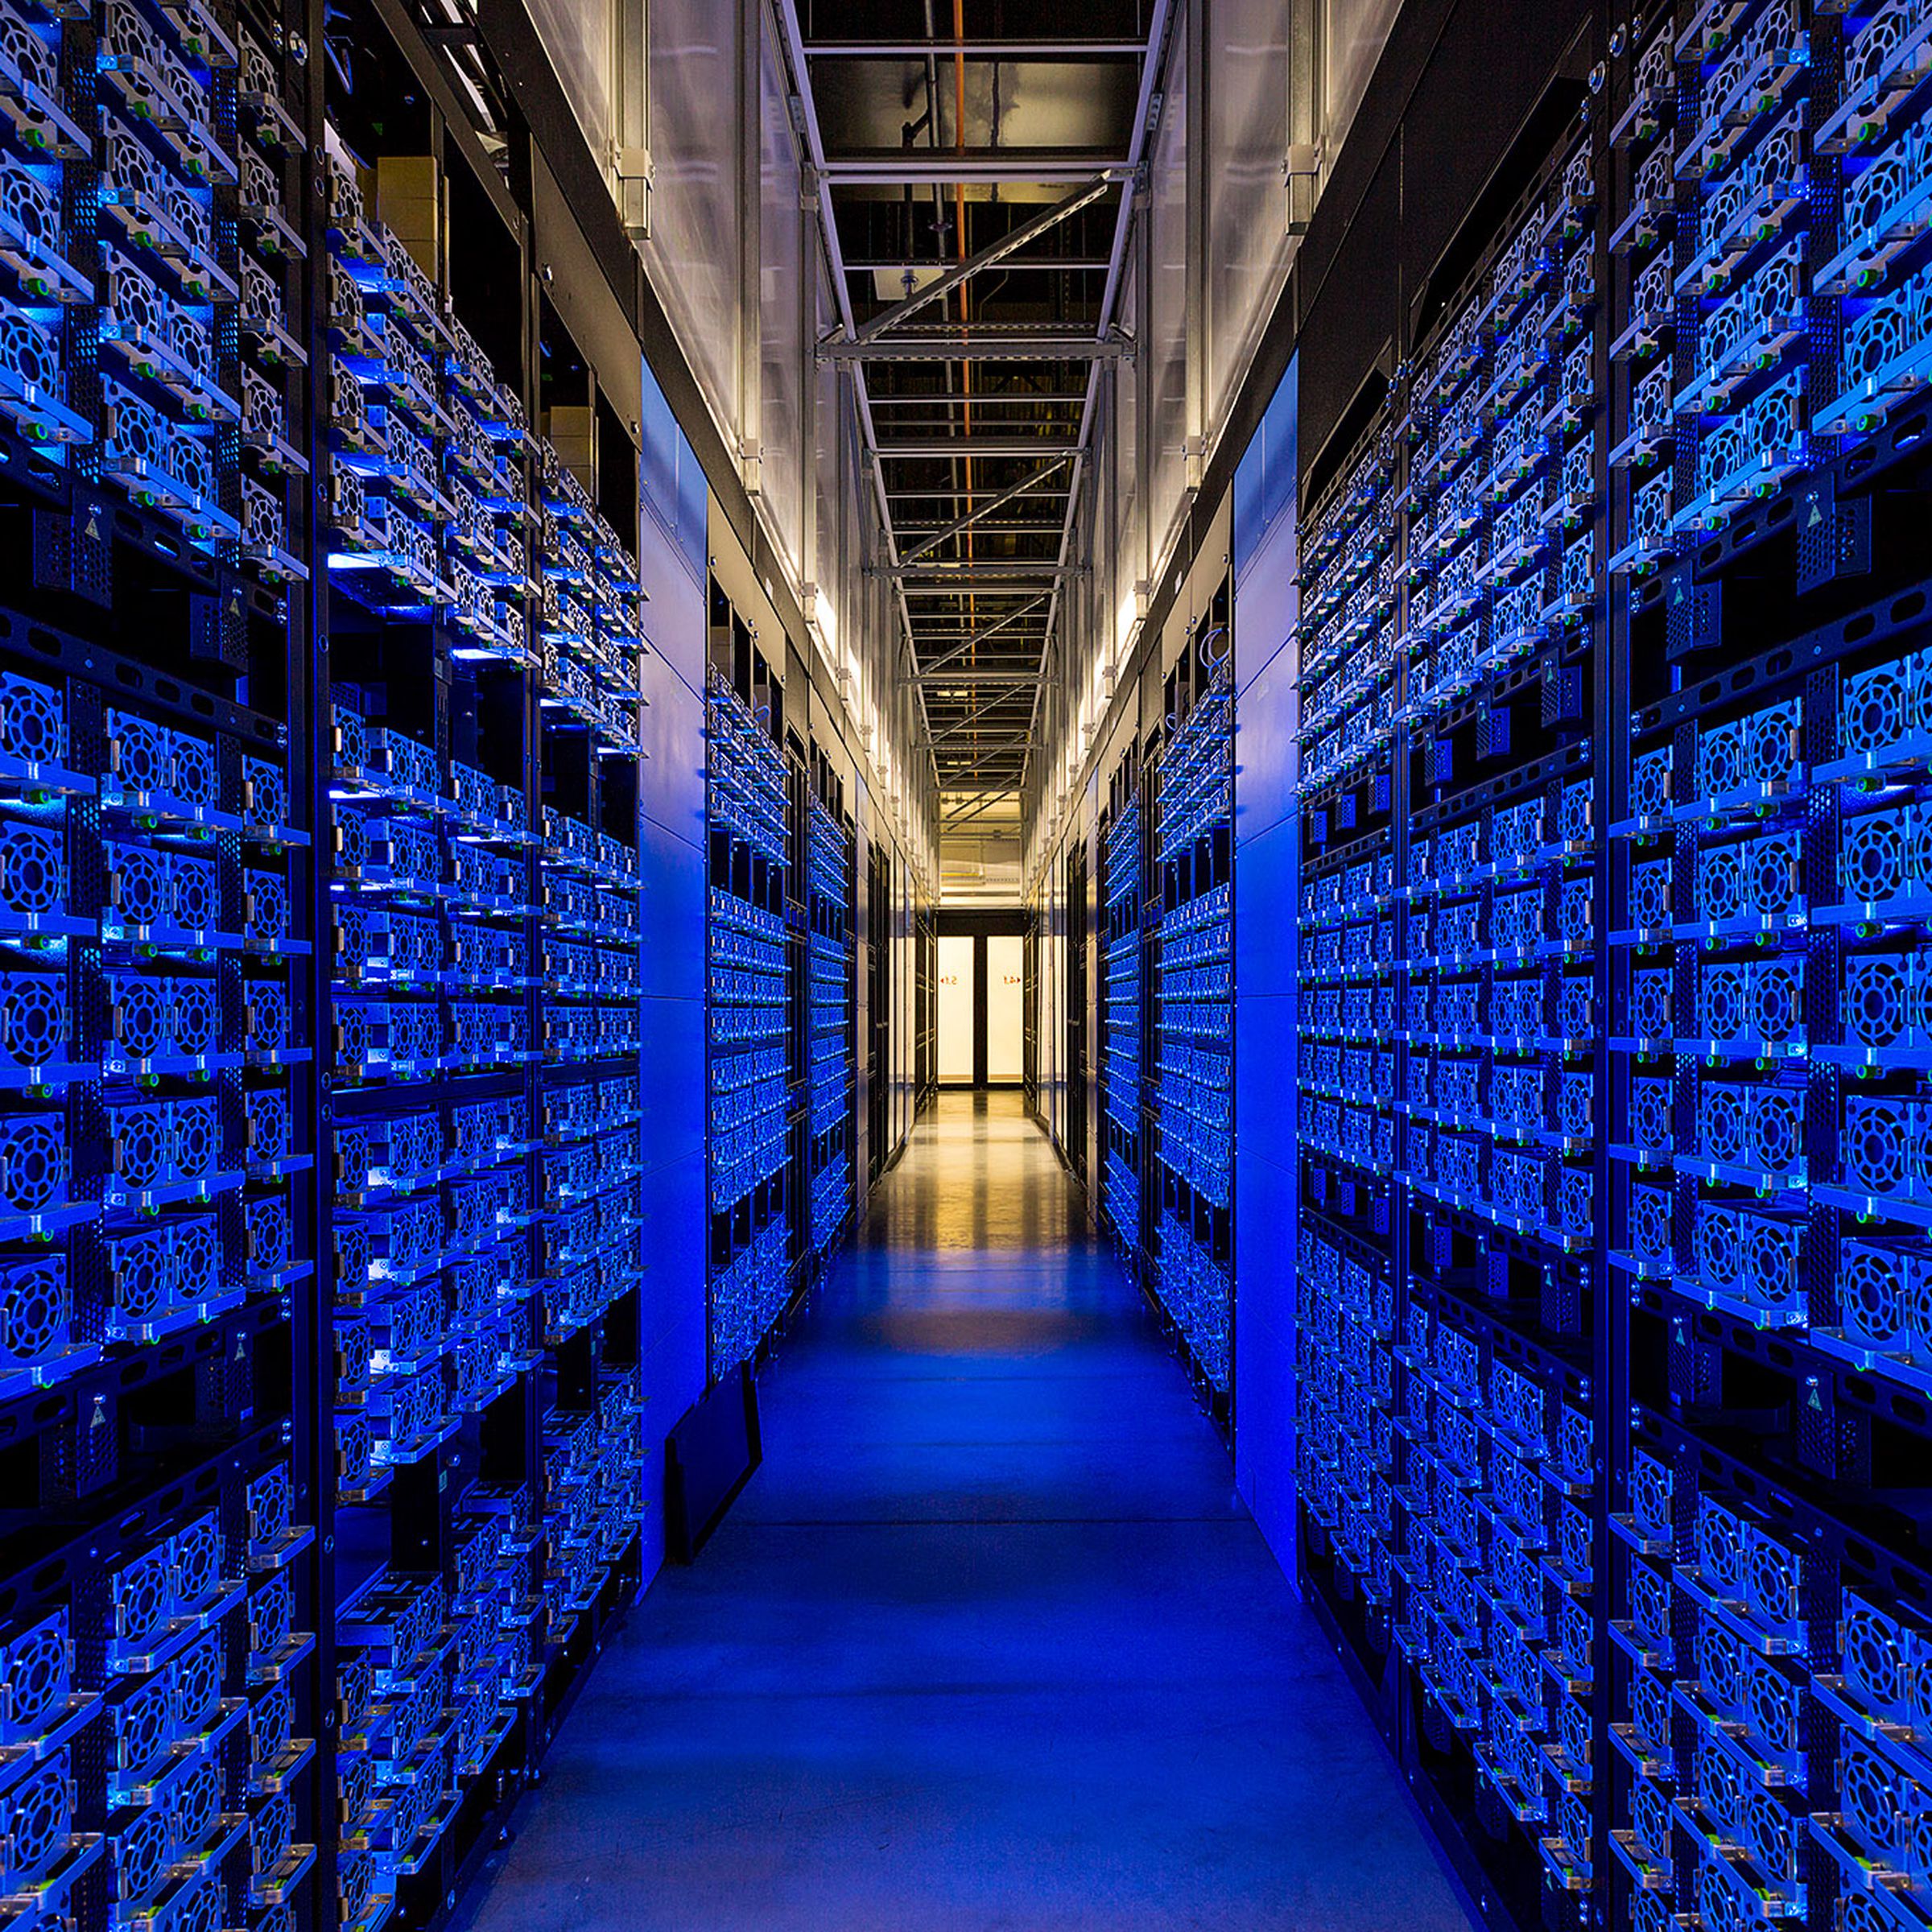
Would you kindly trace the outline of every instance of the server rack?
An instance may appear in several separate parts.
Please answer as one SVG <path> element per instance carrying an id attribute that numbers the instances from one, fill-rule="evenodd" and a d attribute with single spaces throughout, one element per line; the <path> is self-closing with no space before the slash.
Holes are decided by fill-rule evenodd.
<path id="1" fill-rule="evenodd" d="M 544 438 L 521 216 L 488 163 L 461 185 L 441 173 L 463 141 L 440 117 L 428 49 L 359 9 L 331 23 L 375 50 L 355 89 L 323 60 L 320 9 L 23 0 L 0 22 L 0 538 L 10 564 L 0 638 L 0 943 L 5 947 L 0 1404 L 22 1516 L 5 1537 L 0 1910 L 13 1922 L 283 1928 L 427 1922 L 485 1843 L 609 1613 L 634 1579 L 644 1482 L 635 1351 L 639 1280 L 635 780 L 641 621 L 634 548 Z M 476 239 L 516 299 L 485 301 L 425 208 L 467 194 L 496 225 Z"/>
<path id="2" fill-rule="evenodd" d="M 1232 1429 L 1232 906 L 1233 708 L 1230 586 L 1222 584 L 1167 679 L 1164 739 L 1148 763 L 1151 778 L 1143 922 L 1149 993 L 1146 1106 L 1142 1118 L 1144 1281 L 1176 1337 L 1205 1404 L 1224 1430 Z"/>
<path id="3" fill-rule="evenodd" d="M 814 786 L 807 804 L 810 1028 L 808 1053 L 811 1159 L 807 1238 L 815 1261 L 822 1264 L 850 1220 L 855 1199 L 857 1027 L 855 837 L 843 807 L 843 787 L 822 755 L 815 762 Z"/>
<path id="4" fill-rule="evenodd" d="M 1473 1895 L 1496 1924 L 1674 1927 L 1905 1928 L 1927 1916 L 1916 1836 L 1932 1773 L 1919 1693 L 1932 1596 L 1920 1534 L 1928 1416 L 1913 1298 L 1927 1212 L 1913 1140 L 1927 1063 L 1913 1017 L 1922 895 L 1913 830 L 1926 772 L 1916 702 L 1925 609 L 1923 395 L 1932 318 L 1922 298 L 1932 18 L 1923 6 L 1755 3 L 1649 9 L 1575 64 L 1583 113 L 1472 248 L 1474 273 L 1418 326 L 1383 394 L 1364 396 L 1352 454 L 1319 459 L 1304 511 L 1299 1466 L 1303 1571 Z"/>
<path id="5" fill-rule="evenodd" d="M 1142 1228 L 1141 1123 L 1145 1013 L 1142 930 L 1144 820 L 1131 751 L 1109 781 L 1109 805 L 1100 822 L 1102 931 L 1101 1062 L 1099 1068 L 1102 1122 L 1101 1211 L 1133 1274 L 1138 1280 Z"/>

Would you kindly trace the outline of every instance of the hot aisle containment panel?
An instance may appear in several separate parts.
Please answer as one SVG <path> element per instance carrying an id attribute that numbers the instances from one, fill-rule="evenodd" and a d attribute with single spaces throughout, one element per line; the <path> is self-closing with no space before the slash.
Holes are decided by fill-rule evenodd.
<path id="1" fill-rule="evenodd" d="M 1923 7 L 1761 4 L 1653 10 L 1612 43 L 1581 115 L 1466 246 L 1458 289 L 1422 303 L 1394 380 L 1302 473 L 1299 1463 L 1302 1568 L 1474 1896 L 1497 1924 L 1557 1926 L 1589 1909 L 1638 1932 L 1760 1924 L 1868 1932 L 1926 1922 L 1920 1817 L 1932 1777 L 1924 1690 L 1932 1595 L 1921 1538 L 1929 1417 L 1917 1311 L 1926 1210 L 1913 1148 L 1929 1061 L 1913 1018 L 1925 900 L 1914 827 L 1928 770 L 1918 698 L 1926 625 L 1924 395 L 1932 316 L 1919 299 L 1931 24 Z"/>

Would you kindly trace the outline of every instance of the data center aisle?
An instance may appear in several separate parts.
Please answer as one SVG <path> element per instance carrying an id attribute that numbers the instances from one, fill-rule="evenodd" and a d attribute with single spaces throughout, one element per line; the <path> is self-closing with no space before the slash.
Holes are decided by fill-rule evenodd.
<path id="1" fill-rule="evenodd" d="M 695 1568 L 663 1576 L 602 1661 L 558 1739 L 474 1922 L 480 1932 L 840 1928 L 840 1932 L 1156 1932 L 1179 1927 L 1463 1932 L 1467 1925 L 1352 1691 L 1232 1495 L 1228 1462 L 1158 1334 L 1082 1215 L 1077 1192 L 1015 1096 L 956 1095 L 926 1120 L 810 1319 L 764 1384 L 766 1462 Z"/>

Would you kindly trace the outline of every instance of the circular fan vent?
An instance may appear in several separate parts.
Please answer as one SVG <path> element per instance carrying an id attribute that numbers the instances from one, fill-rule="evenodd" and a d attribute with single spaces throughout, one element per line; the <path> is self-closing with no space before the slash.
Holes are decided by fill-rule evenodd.
<path id="1" fill-rule="evenodd" d="M 1847 1334 L 1872 1346 L 1886 1347 L 1900 1340 L 1904 1324 L 1906 1290 L 1905 1257 L 1874 1248 L 1847 1246 L 1842 1255 L 1839 1274 L 1839 1293 L 1841 1318 Z"/>
<path id="2" fill-rule="evenodd" d="M 130 1187 L 142 1188 L 155 1185 L 164 1170 L 167 1158 L 169 1137 L 167 1113 L 162 1105 L 124 1107 L 115 1117 L 114 1170 Z"/>
<path id="3" fill-rule="evenodd" d="M 1740 1261 L 1738 1222 L 1732 1214 L 1720 1210 L 1706 1212 L 1697 1223 L 1695 1249 L 1699 1274 L 1707 1288 L 1728 1290 L 1736 1285 Z"/>
<path id="4" fill-rule="evenodd" d="M 1840 1628 L 1846 1679 L 1869 1709 L 1881 1715 L 1897 1711 L 1905 1699 L 1906 1673 L 1897 1625 L 1872 1607 L 1847 1600 Z"/>
<path id="5" fill-rule="evenodd" d="M 10 1122 L 0 1146 L 0 1193 L 12 1207 L 23 1212 L 40 1212 L 55 1204 L 64 1193 L 67 1165 L 64 1134 L 55 1117 L 25 1117 Z"/>
<path id="6" fill-rule="evenodd" d="M 175 1104 L 172 1115 L 172 1143 L 176 1167 L 184 1177 L 198 1178 L 212 1170 L 220 1138 L 218 1103 L 196 1101 Z"/>
<path id="7" fill-rule="evenodd" d="M 1901 960 L 1880 953 L 1848 961 L 1846 975 L 1846 1022 L 1859 1043 L 1876 1048 L 1891 1045 L 1902 1036 L 1913 1021 L 1909 1001 L 1909 986 Z"/>
<path id="8" fill-rule="evenodd" d="M 1699 1631 L 1696 1647 L 1699 1679 L 1706 1696 L 1721 1709 L 1729 1713 L 1740 1709 L 1743 1690 L 1737 1648 L 1724 1630 L 1707 1620 Z"/>
<path id="9" fill-rule="evenodd" d="M 168 1305 L 173 1292 L 168 1241 L 164 1234 L 157 1232 L 127 1238 L 115 1245 L 115 1299 L 126 1317 L 134 1320 L 147 1319 Z"/>
<path id="10" fill-rule="evenodd" d="M 66 1693 L 69 1681 L 67 1642 L 63 1628 L 50 1621 L 26 1633 L 6 1652 L 8 1718 L 17 1735 L 44 1730 L 55 1720 L 56 1703 Z"/>
<path id="11" fill-rule="evenodd" d="M 178 1224 L 175 1231 L 174 1269 L 180 1293 L 184 1298 L 206 1298 L 216 1294 L 219 1282 L 220 1244 L 212 1219 L 197 1219 Z"/>
<path id="12" fill-rule="evenodd" d="M 1721 1040 L 1735 1038 L 1743 1032 L 1745 1022 L 1747 1001 L 1747 982 L 1740 968 L 1724 965 L 1706 970 L 1703 984 L 1706 1026 L 1712 1038 Z"/>
<path id="13" fill-rule="evenodd" d="M 116 848 L 114 859 L 118 903 L 123 920 L 134 926 L 151 927 L 164 922 L 169 915 L 168 871 L 164 857 L 150 848 L 123 845 Z"/>
<path id="14" fill-rule="evenodd" d="M 169 1004 L 171 1027 L 175 1051 L 184 1055 L 203 1055 L 214 1050 L 218 1026 L 218 1009 L 213 983 L 203 980 L 183 979 L 172 982 Z"/>
<path id="15" fill-rule="evenodd" d="M 1802 1121 L 1795 1097 L 1779 1089 L 1761 1088 L 1750 1121 L 1750 1149 L 1758 1163 L 1770 1172 L 1784 1173 L 1795 1167 L 1802 1153 Z"/>
<path id="16" fill-rule="evenodd" d="M 118 981 L 115 990 L 117 1037 L 129 1058 L 138 1060 L 153 1059 L 167 1051 L 171 1036 L 167 1011 L 168 1001 L 166 984 L 158 980 L 130 976 Z"/>
<path id="17" fill-rule="evenodd" d="M 1846 1170 L 1853 1184 L 1876 1195 L 1902 1192 L 1906 1187 L 1909 1170 L 1905 1111 L 1902 1106 L 1881 1100 L 1864 1100 L 1847 1103 L 1843 1153 Z"/>
<path id="18" fill-rule="evenodd" d="M 1703 1152 L 1707 1159 L 1732 1163 L 1742 1158 L 1746 1141 L 1745 1092 L 1732 1084 L 1708 1083 L 1701 1095 Z"/>
<path id="19" fill-rule="evenodd" d="M 212 926 L 216 923 L 217 889 L 214 867 L 200 861 L 178 858 L 172 867 L 172 900 L 174 920 L 182 927 L 194 930 Z"/>
<path id="20" fill-rule="evenodd" d="M 1846 1823 L 1869 1854 L 1886 1863 L 1896 1862 L 1903 1820 L 1896 1798 L 1894 1774 L 1875 1753 L 1856 1744 L 1848 1744 L 1841 1761 L 1842 1814 Z"/>
<path id="21" fill-rule="evenodd" d="M 19 1362 L 33 1361 L 48 1353 L 67 1334 L 72 1315 L 64 1256 L 55 1255 L 11 1267 L 0 1275 L 0 1353 Z"/>

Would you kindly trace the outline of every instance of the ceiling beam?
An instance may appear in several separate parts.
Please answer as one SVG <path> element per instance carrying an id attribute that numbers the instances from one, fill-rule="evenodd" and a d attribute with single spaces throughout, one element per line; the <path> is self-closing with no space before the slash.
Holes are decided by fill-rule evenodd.
<path id="1" fill-rule="evenodd" d="M 1065 459 L 1078 452 L 1079 444 L 1037 437 L 968 435 L 956 431 L 945 438 L 881 441 L 876 452 L 883 460 L 956 459 L 969 456 L 976 459 L 1035 456 Z"/>
<path id="2" fill-rule="evenodd" d="M 811 60 L 868 59 L 923 60 L 929 56 L 943 60 L 958 55 L 970 61 L 1009 61 L 1040 59 L 1093 60 L 1138 58 L 1146 52 L 1144 43 L 1137 40 L 1092 38 L 1012 38 L 983 37 L 971 39 L 819 39 L 806 43 L 803 52 Z"/>
<path id="3" fill-rule="evenodd" d="M 1117 151 L 1086 148 L 1025 148 L 979 147 L 963 150 L 882 148 L 827 151 L 822 177 L 828 187 L 851 183 L 902 186 L 971 184 L 1003 183 L 1032 184 L 1084 184 L 1103 174 L 1111 180 L 1127 179 L 1133 172 L 1126 157 Z"/>
<path id="4" fill-rule="evenodd" d="M 910 566 L 945 543 L 980 525 L 1002 508 L 1030 493 L 1059 470 L 1073 452 L 1070 450 L 1058 455 L 1037 472 L 992 497 L 902 554 L 900 567 Z M 973 447 L 970 439 L 967 447 Z"/>
<path id="5" fill-rule="evenodd" d="M 1079 187 L 992 242 L 986 244 L 928 283 L 875 315 L 851 334 L 859 343 L 872 342 L 899 328 L 914 315 L 936 301 L 941 302 L 956 289 L 986 268 L 997 264 L 1111 190 L 1113 182 L 1104 175 Z"/>
<path id="6" fill-rule="evenodd" d="M 944 671 L 923 669 L 914 675 L 914 683 L 922 687 L 969 687 L 983 684 L 1034 685 L 1044 682 L 1046 674 L 1037 665 L 1019 668 L 996 669 L 974 667 Z"/>
<path id="7" fill-rule="evenodd" d="M 1123 335 L 1061 332 L 1023 333 L 1011 329 L 973 331 L 952 328 L 928 334 L 904 336 L 889 341 L 835 341 L 822 345 L 816 353 L 819 362 L 1098 361 L 1126 358 L 1133 353 L 1133 343 Z"/>
<path id="8" fill-rule="evenodd" d="M 1013 626 L 1049 601 L 1048 597 L 1043 593 L 1035 596 L 992 625 L 968 634 L 960 638 L 956 647 L 922 668 L 929 673 L 956 659 L 982 644 L 1010 631 Z M 1011 642 L 1023 641 L 1017 636 Z"/>

